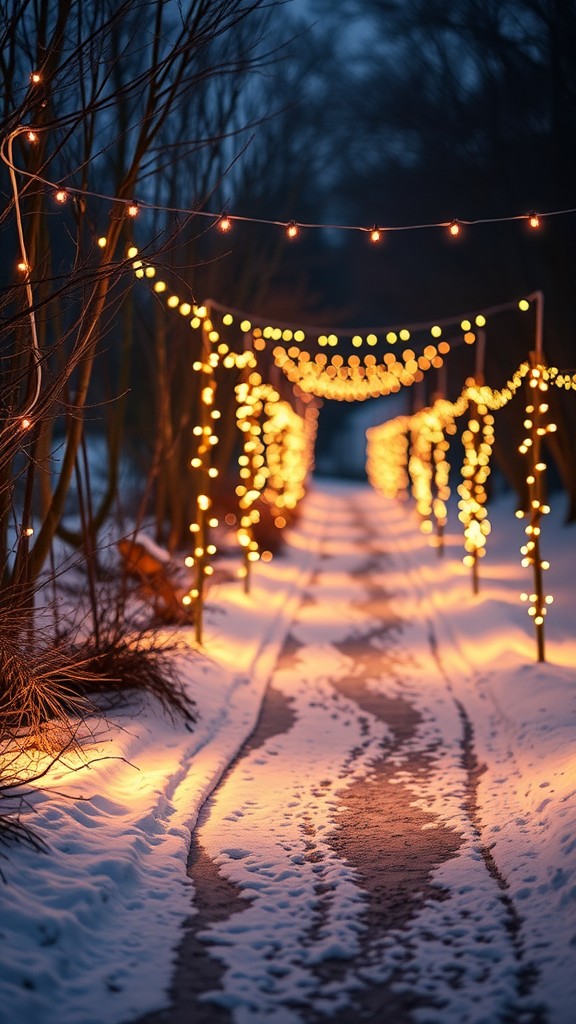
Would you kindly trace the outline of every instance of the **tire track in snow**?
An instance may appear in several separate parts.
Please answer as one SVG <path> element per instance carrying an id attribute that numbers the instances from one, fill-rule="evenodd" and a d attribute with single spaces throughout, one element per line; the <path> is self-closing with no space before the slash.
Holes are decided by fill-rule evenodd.
<path id="1" fill-rule="evenodd" d="M 366 725 L 374 717 L 389 727 L 390 738 L 382 744 L 385 753 L 373 762 L 369 776 L 354 783 L 340 794 L 341 807 L 337 815 L 338 830 L 329 838 L 338 855 L 356 869 L 359 881 L 367 895 L 363 919 L 365 927 L 354 973 L 361 983 L 351 1003 L 359 1019 L 381 1023 L 384 1013 L 397 1024 L 413 1021 L 411 1011 L 426 1004 L 418 993 L 398 991 L 402 969 L 393 967 L 385 983 L 370 976 L 372 968 L 378 969 L 390 948 L 391 935 L 400 961 L 412 957 L 397 939 L 400 932 L 426 901 L 443 901 L 449 894 L 429 881 L 434 867 L 456 855 L 462 840 L 453 830 L 441 828 L 437 817 L 414 806 L 414 792 L 398 782 L 396 761 L 390 755 L 401 755 L 405 747 L 404 768 L 414 776 L 430 775 L 433 749 L 411 749 L 423 717 L 406 698 L 398 694 L 392 696 L 370 687 L 370 682 L 388 676 L 397 683 L 402 681 L 402 656 L 397 647 L 404 623 L 392 610 L 390 595 L 371 580 L 387 557 L 373 550 L 357 573 L 367 596 L 353 603 L 364 611 L 368 623 L 374 623 L 359 635 L 335 643 L 340 650 L 354 660 L 354 673 L 333 681 L 334 688 L 364 711 Z M 325 960 L 317 970 L 326 990 L 350 971 L 348 964 Z M 350 1004 L 329 1018 L 335 1024 L 350 1024 Z M 311 1023 L 327 1018 L 310 1012 L 305 1019 Z M 367 537 L 365 550 L 372 546 Z"/>
<path id="2" fill-rule="evenodd" d="M 515 992 L 508 1001 L 504 1002 L 493 1019 L 504 1024 L 546 1024 L 548 1017 L 544 1006 L 529 1000 L 538 978 L 538 972 L 535 966 L 525 959 L 525 948 L 522 934 L 524 921 L 507 890 L 509 886 L 492 855 L 490 848 L 482 839 L 482 827 L 478 796 L 478 784 L 484 769 L 479 763 L 474 748 L 474 731 L 472 723 L 462 703 L 455 697 L 450 679 L 445 671 L 433 623 L 427 618 L 428 642 L 432 656 L 456 709 L 461 725 L 460 747 L 462 768 L 465 774 L 465 788 L 461 805 L 462 810 L 472 825 L 477 841 L 478 850 L 488 876 L 496 888 L 498 899 L 504 910 L 503 926 L 509 939 L 515 964 Z M 388 596 L 383 589 L 370 580 L 371 574 L 380 570 L 383 554 L 370 541 L 371 531 L 369 522 L 358 508 L 359 519 L 365 524 L 367 545 L 371 547 L 373 558 L 366 564 L 368 601 L 362 602 L 362 607 L 368 615 L 374 609 L 374 602 L 385 605 Z M 408 997 L 407 1005 L 413 1008 L 421 1005 L 413 995 Z M 426 772 L 432 771 L 433 766 L 429 761 Z M 489 969 L 484 980 L 489 981 Z M 392 720 L 388 723 L 393 727 Z"/>
<path id="3" fill-rule="evenodd" d="M 522 999 L 531 995 L 539 979 L 539 972 L 534 964 L 526 960 L 523 936 L 523 919 L 508 891 L 509 884 L 497 864 L 488 845 L 484 842 L 478 795 L 479 780 L 486 769 L 479 763 L 474 746 L 474 728 L 463 704 L 452 694 L 452 686 L 444 668 L 433 624 L 428 622 L 429 640 L 432 654 L 451 694 L 462 724 L 462 762 L 467 778 L 467 788 L 464 806 L 478 837 L 480 853 L 488 874 L 494 882 L 499 891 L 499 899 L 505 911 L 505 926 L 509 936 L 517 963 L 517 994 Z M 511 1008 L 509 1020 L 513 1022 L 525 1020 L 530 1024 L 546 1024 L 548 1016 L 543 1006 L 537 1005 L 527 1012 Z"/>
<path id="4" fill-rule="evenodd" d="M 191 1024 L 230 1024 L 232 1019 L 230 1010 L 213 1002 L 204 1002 L 201 997 L 206 991 L 220 989 L 226 966 L 214 955 L 211 946 L 201 936 L 211 924 L 225 923 L 251 903 L 241 887 L 223 875 L 198 839 L 198 830 L 209 817 L 213 800 L 211 795 L 200 812 L 195 832 L 192 836 L 186 872 L 194 884 L 196 915 L 187 919 L 185 934 L 178 951 L 175 970 L 170 992 L 170 1008 L 147 1015 L 139 1020 L 136 1024 Z M 279 691 L 269 685 L 255 729 L 221 779 L 218 789 L 234 769 L 239 761 L 265 744 L 267 740 L 278 734 L 289 730 L 295 718 L 288 699 Z M 300 645 L 289 634 L 280 657 L 289 662 Z"/>

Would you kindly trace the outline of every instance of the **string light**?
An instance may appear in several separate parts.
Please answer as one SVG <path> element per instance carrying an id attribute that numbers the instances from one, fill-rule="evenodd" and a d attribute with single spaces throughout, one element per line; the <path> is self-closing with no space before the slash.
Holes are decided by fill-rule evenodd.
<path id="1" fill-rule="evenodd" d="M 400 416 L 367 432 L 367 471 L 371 484 L 387 497 L 405 500 L 411 488 L 421 522 L 421 529 L 430 536 L 441 552 L 449 485 L 448 443 L 444 435 L 456 432 L 455 420 L 471 408 L 468 426 L 463 435 L 465 458 L 462 473 L 464 480 L 459 486 L 459 516 L 465 527 L 465 563 L 473 569 L 473 586 L 477 589 L 477 565 L 485 550 L 486 539 L 490 531 L 486 508 L 486 487 L 493 441 L 493 418 L 490 413 L 505 406 L 514 396 L 530 369 L 529 363 L 525 362 L 514 373 L 503 388 L 497 389 L 468 380 L 455 403 L 440 398 L 430 407 L 421 410 L 410 417 Z"/>
<path id="2" fill-rule="evenodd" d="M 416 511 L 420 519 L 420 530 L 426 534 L 431 534 L 433 530 L 433 458 L 432 454 L 435 441 L 441 436 L 441 424 L 432 409 L 424 409 L 412 418 L 410 425 L 410 444 L 408 464 L 408 470 L 412 485 L 412 494 L 415 501 Z"/>
<path id="3" fill-rule="evenodd" d="M 385 232 L 399 232 L 447 228 L 451 236 L 455 237 L 460 234 L 463 226 L 486 225 L 528 220 L 532 228 L 540 227 L 544 218 L 576 214 L 576 208 L 564 208 L 526 215 L 526 213 L 470 219 L 454 219 L 448 223 L 444 221 L 435 221 L 381 226 L 376 224 L 369 231 L 371 237 L 375 230 L 382 236 Z M 287 231 L 287 222 L 277 219 L 253 217 L 235 213 L 219 215 L 211 211 L 146 202 L 139 202 L 139 208 L 189 216 L 208 217 L 222 232 L 230 231 L 233 221 L 279 227 Z M 299 223 L 289 220 L 288 225 L 295 224 L 298 229 L 310 229 L 366 232 L 366 227 L 359 225 L 323 222 Z M 3 146 L 0 146 L 0 158 L 20 174 L 53 190 L 59 188 L 56 183 L 38 174 L 16 166 L 12 160 L 7 159 Z M 135 205 L 134 201 L 90 190 L 69 188 L 69 191 L 85 200 L 90 197 L 107 200 L 112 204 L 123 203 L 127 206 Z M 32 84 L 38 84 L 41 80 L 40 72 L 33 72 L 31 78 Z M 32 142 L 37 141 L 37 133 L 29 129 L 27 138 Z M 381 238 L 370 238 L 376 243 Z M 17 132 L 23 130 L 23 126 L 18 126 Z"/>
<path id="4" fill-rule="evenodd" d="M 139 212 L 139 208 L 138 204 L 134 202 L 130 202 L 127 206 L 126 212 L 129 217 L 133 218 L 137 217 Z"/>
<path id="5" fill-rule="evenodd" d="M 487 497 L 486 483 L 490 474 L 490 460 L 494 443 L 494 419 L 485 404 L 472 401 L 470 403 L 470 414 L 467 426 L 462 435 L 462 442 L 464 449 L 464 459 L 461 471 L 462 481 L 457 488 L 460 497 L 458 517 L 464 527 L 464 545 L 466 553 L 463 559 L 464 564 L 472 568 L 473 593 L 478 593 L 478 561 L 485 555 L 487 538 L 490 534 L 491 528 L 486 507 Z"/>
<path id="6" fill-rule="evenodd" d="M 550 507 L 543 501 L 546 464 L 542 459 L 541 451 L 543 438 L 556 430 L 556 424 L 545 421 L 549 408 L 544 398 L 549 386 L 548 379 L 549 373 L 543 365 L 538 364 L 531 367 L 529 379 L 529 398 L 526 407 L 524 425 L 526 434 L 519 447 L 519 452 L 528 458 L 528 469 L 526 484 L 528 504 L 526 510 L 517 510 L 516 517 L 529 519 L 525 529 L 526 540 L 521 549 L 523 568 L 531 567 L 533 572 L 534 590 L 530 595 L 522 594 L 521 599 L 529 604 L 528 613 L 533 620 L 536 632 L 538 660 L 545 661 L 544 634 L 544 621 L 548 606 L 554 601 L 552 596 L 544 593 L 543 574 L 549 567 L 549 562 L 541 558 L 540 539 L 542 517 L 550 512 Z"/>
<path id="7" fill-rule="evenodd" d="M 369 428 L 367 432 L 367 457 L 366 466 L 368 478 L 372 486 L 386 497 L 403 501 L 407 500 L 409 495 L 410 479 L 407 469 L 409 453 L 409 434 L 411 417 L 405 415 L 396 417 L 378 426 Z"/>
<path id="8" fill-rule="evenodd" d="M 312 402 L 306 406 L 304 415 L 297 414 L 289 402 L 281 400 L 276 389 L 268 388 L 264 410 L 266 418 L 263 427 L 263 438 L 265 446 L 268 475 L 264 496 L 270 505 L 275 524 L 282 530 L 287 522 L 287 515 L 293 512 L 304 496 L 307 478 L 313 466 L 314 448 L 318 415 L 318 408 Z"/>
<path id="9" fill-rule="evenodd" d="M 33 71 L 30 76 L 30 80 L 32 84 L 38 84 L 42 81 L 42 77 L 40 73 L 36 71 Z"/>
<path id="10" fill-rule="evenodd" d="M 362 360 L 357 355 L 350 355 L 346 361 L 338 354 L 330 358 L 319 352 L 313 360 L 309 351 L 276 346 L 272 353 L 276 365 L 293 385 L 297 385 L 303 392 L 317 397 L 347 401 L 362 401 L 372 397 L 398 392 L 402 386 L 409 386 L 423 379 L 425 370 L 419 364 L 412 349 L 405 349 L 400 360 L 388 352 L 380 363 L 374 355 L 368 353 Z M 422 365 L 428 369 L 443 366 L 443 358 L 435 347 L 431 347 L 433 354 L 431 359 L 425 359 Z M 319 346 L 330 344 L 332 337 L 337 342 L 336 336 L 320 336 L 318 340 Z"/>
<path id="11" fill-rule="evenodd" d="M 54 195 L 55 200 L 60 204 L 66 203 L 68 196 L 66 190 L 62 189 L 58 189 Z"/>
<path id="12" fill-rule="evenodd" d="M 235 387 L 237 405 L 236 410 L 237 425 L 243 439 L 242 453 L 238 458 L 240 481 L 235 490 L 239 500 L 240 516 L 237 538 L 244 555 L 244 564 L 239 574 L 244 580 L 245 593 L 249 592 L 251 575 L 250 571 L 252 563 L 260 559 L 259 546 L 254 534 L 254 527 L 260 520 L 260 511 L 256 506 L 260 500 L 269 475 L 265 460 L 261 420 L 266 392 L 262 385 L 262 379 L 259 373 L 253 372 Z"/>
<path id="13" fill-rule="evenodd" d="M 219 440 L 215 432 L 215 425 L 220 417 L 220 412 L 215 406 L 216 385 L 215 372 L 219 362 L 219 354 L 213 351 L 210 336 L 212 325 L 206 308 L 202 324 L 202 357 L 193 367 L 199 375 L 200 420 L 193 430 L 193 435 L 197 440 L 196 454 L 191 460 L 191 466 L 196 471 L 198 488 L 196 517 L 189 527 L 194 543 L 193 553 L 186 558 L 187 568 L 195 569 L 195 583 L 183 597 L 183 604 L 194 608 L 196 642 L 202 643 L 203 631 L 203 608 L 206 579 L 213 575 L 212 558 L 216 552 L 216 547 L 211 538 L 211 531 L 218 522 L 210 513 L 212 505 L 211 495 L 212 481 L 219 474 L 213 463 L 215 448 Z"/>
<path id="14" fill-rule="evenodd" d="M 376 244 L 382 240 L 383 234 L 382 230 L 377 226 L 379 225 L 374 225 L 370 230 L 369 234 L 370 240 L 372 243 Z"/>
<path id="15" fill-rule="evenodd" d="M 286 234 L 289 239 L 294 239 L 299 236 L 300 230 L 298 224 L 294 221 L 290 221 L 286 227 Z"/>

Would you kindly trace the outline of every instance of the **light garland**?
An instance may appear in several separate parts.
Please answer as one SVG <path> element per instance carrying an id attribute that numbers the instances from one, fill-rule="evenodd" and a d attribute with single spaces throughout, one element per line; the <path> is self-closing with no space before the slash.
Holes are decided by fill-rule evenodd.
<path id="1" fill-rule="evenodd" d="M 345 401 L 362 401 L 372 397 L 388 395 L 422 380 L 426 371 L 443 365 L 443 356 L 451 348 L 447 342 L 441 342 L 439 347 L 429 345 L 422 356 L 417 357 L 413 349 L 406 349 L 398 359 L 393 353 L 386 353 L 381 363 L 371 353 L 362 358 L 351 354 L 346 361 L 339 353 L 329 359 L 325 353 L 317 353 L 313 359 L 310 352 L 293 346 L 287 350 L 279 345 L 273 349 L 274 362 L 293 385 L 297 385 L 303 392 L 317 397 Z"/>
<path id="2" fill-rule="evenodd" d="M 250 588 L 250 571 L 252 564 L 260 559 L 259 545 L 254 535 L 254 527 L 260 520 L 260 510 L 256 507 L 262 496 L 269 474 L 265 456 L 265 449 L 262 439 L 262 419 L 265 398 L 269 389 L 263 385 L 261 375 L 253 371 L 247 379 L 236 386 L 237 407 L 236 411 L 237 423 L 243 439 L 243 448 L 238 460 L 241 482 L 236 488 L 240 509 L 240 524 L 236 534 L 244 556 L 244 566 L 240 574 L 244 579 L 245 592 L 248 593 Z"/>
<path id="3" fill-rule="evenodd" d="M 407 470 L 409 454 L 409 434 L 411 417 L 407 415 L 400 415 L 380 425 L 367 429 L 367 451 L 366 468 L 369 481 L 374 488 L 388 498 L 403 501 L 409 498 L 410 478 Z"/>
<path id="4" fill-rule="evenodd" d="M 133 197 L 129 199 L 95 191 L 63 184 L 26 170 L 14 164 L 13 155 L 6 145 L 7 139 L 0 146 L 0 157 L 12 172 L 41 185 L 54 195 L 57 202 L 65 203 L 68 196 L 84 201 L 89 198 L 97 198 L 125 208 L 127 216 L 134 217 L 146 211 L 153 211 L 189 217 L 195 216 L 209 219 L 217 230 L 227 233 L 237 224 L 247 223 L 280 228 L 290 240 L 295 240 L 303 230 L 327 230 L 360 233 L 372 244 L 378 245 L 390 233 L 436 229 L 445 231 L 449 238 L 456 239 L 461 235 L 464 228 L 503 223 L 522 222 L 527 226 L 529 231 L 538 231 L 546 218 L 572 215 L 576 213 L 576 207 L 540 212 L 533 211 L 500 216 L 470 219 L 454 218 L 447 220 L 391 225 L 375 223 L 371 226 L 324 222 L 300 222 L 293 219 L 288 220 L 247 216 L 225 210 L 216 212 L 187 207 L 179 207 L 149 202 Z M 7 138 L 14 137 L 18 134 L 25 134 L 31 143 L 36 142 L 39 132 L 49 129 L 27 125 L 19 125 Z M 43 79 L 39 72 L 33 72 L 40 77 L 30 81 L 34 85 L 39 85 Z"/>
<path id="5" fill-rule="evenodd" d="M 343 342 L 350 343 L 353 349 L 367 348 L 370 352 L 377 346 L 393 347 L 413 340 L 413 335 L 419 335 L 419 347 L 425 348 L 431 337 L 433 346 L 439 347 L 447 329 L 453 335 L 457 333 L 461 334 L 460 340 L 451 340 L 451 348 L 456 344 L 474 345 L 478 332 L 486 326 L 488 317 L 516 309 L 525 312 L 531 309 L 533 304 L 539 302 L 540 293 L 536 292 L 524 298 L 494 305 L 473 313 L 453 315 L 432 321 L 428 320 L 401 324 L 387 324 L 371 327 L 346 327 L 338 328 L 315 325 L 305 325 L 286 322 L 272 322 L 252 312 L 248 312 L 224 305 L 210 298 L 211 311 L 220 313 L 224 327 L 236 324 L 244 334 L 250 330 L 258 341 L 258 347 L 261 351 L 270 343 L 283 343 L 291 346 L 304 344 L 310 350 L 314 347 L 325 350 L 340 347 Z"/>
<path id="6" fill-rule="evenodd" d="M 486 484 L 490 473 L 490 460 L 494 443 L 494 418 L 485 404 L 470 400 L 469 407 L 470 414 L 466 428 L 462 434 L 462 442 L 464 449 L 464 461 L 461 471 L 462 481 L 457 488 L 460 499 L 458 503 L 459 512 L 458 517 L 464 527 L 464 545 L 466 553 L 463 559 L 464 564 L 472 568 L 473 593 L 478 593 L 478 560 L 485 555 L 487 538 L 491 532 L 491 527 L 486 506 L 487 500 Z M 471 385 L 467 391 L 473 390 Z"/>
<path id="7" fill-rule="evenodd" d="M 195 584 L 182 599 L 184 606 L 194 605 L 195 635 L 198 643 L 202 644 L 203 626 L 203 606 L 206 579 L 213 575 L 212 559 L 217 550 L 211 538 L 211 531 L 218 526 L 218 521 L 211 513 L 212 501 L 211 494 L 212 482 L 218 475 L 218 470 L 213 464 L 213 454 L 219 439 L 214 431 L 221 414 L 214 404 L 216 391 L 215 370 L 219 362 L 219 354 L 213 351 L 210 336 L 212 324 L 207 315 L 202 324 L 202 358 L 193 366 L 199 376 L 200 422 L 193 428 L 193 434 L 197 441 L 196 455 L 191 459 L 191 465 L 198 475 L 199 492 L 196 501 L 197 506 L 196 517 L 189 527 L 194 543 L 193 553 L 185 559 L 186 567 L 195 570 Z"/>
<path id="8" fill-rule="evenodd" d="M 417 511 L 421 518 L 421 529 L 423 533 L 431 535 L 435 532 L 434 541 L 440 555 L 443 550 L 443 537 L 447 519 L 447 504 L 450 494 L 449 479 L 450 467 L 447 457 L 449 443 L 444 436 L 455 432 L 454 418 L 457 405 L 444 399 L 439 399 L 431 406 L 418 411 L 409 419 L 410 445 L 408 459 L 408 476 L 412 483 L 412 493 L 415 499 Z"/>
<path id="9" fill-rule="evenodd" d="M 487 499 L 486 484 L 490 471 L 490 461 L 494 440 L 494 418 L 491 413 L 504 407 L 515 395 L 530 370 L 530 364 L 524 361 L 512 375 L 503 388 L 495 389 L 469 378 L 455 403 L 442 398 L 411 416 L 399 416 L 367 431 L 367 472 L 371 484 L 387 497 L 405 500 L 410 486 L 423 532 L 431 536 L 436 526 L 434 543 L 442 551 L 442 536 L 446 521 L 446 502 L 450 492 L 449 483 L 448 443 L 444 434 L 455 434 L 455 420 L 470 409 L 470 418 L 462 436 L 465 452 L 461 483 L 458 487 L 459 501 L 459 519 L 464 524 L 465 564 L 471 567 L 474 593 L 478 591 L 478 560 L 484 556 L 490 528 L 486 505 Z M 547 384 L 548 379 L 560 382 L 559 386 L 565 386 L 566 375 L 552 368 L 539 367 L 539 380 Z"/>
<path id="10" fill-rule="evenodd" d="M 287 525 L 289 515 L 293 513 L 305 494 L 306 481 L 313 465 L 314 449 L 318 415 L 318 408 L 311 403 L 307 405 L 303 416 L 297 413 L 288 402 L 282 400 L 276 391 L 269 394 L 264 410 L 267 418 L 264 424 L 263 437 L 266 448 L 266 457 L 269 474 L 264 496 L 270 505 L 274 522 L 277 528 L 282 529 Z"/>
<path id="11" fill-rule="evenodd" d="M 410 427 L 410 443 L 408 465 L 408 471 L 411 481 L 411 490 L 415 503 L 416 512 L 420 519 L 420 530 L 426 534 L 431 534 L 433 529 L 432 518 L 432 460 L 431 453 L 433 432 L 438 426 L 438 422 L 432 411 L 427 409 L 412 419 Z"/>
<path id="12" fill-rule="evenodd" d="M 140 259 L 136 246 L 130 246 L 127 255 L 137 280 L 148 279 L 156 296 L 165 303 L 167 309 L 184 317 L 193 331 L 202 331 L 203 344 L 209 344 L 214 368 L 219 365 L 227 369 L 240 369 L 246 377 L 236 388 L 237 422 L 243 438 L 243 448 L 239 458 L 241 482 L 236 490 L 240 506 L 240 525 L 236 533 L 245 559 L 239 575 L 244 581 L 245 591 L 249 591 L 251 566 L 256 560 L 272 558 L 269 551 L 260 552 L 253 528 L 260 522 L 260 512 L 256 505 L 262 497 L 271 506 L 275 527 L 280 530 L 288 523 L 287 515 L 293 511 L 304 494 L 304 483 L 311 466 L 317 411 L 309 406 L 304 417 L 299 416 L 288 402 L 282 402 L 276 389 L 264 382 L 258 370 L 257 351 L 263 348 L 262 331 L 244 316 L 238 325 L 243 339 L 243 350 L 234 352 L 221 335 L 234 326 L 234 317 L 228 313 L 222 314 L 219 329 L 214 325 L 211 301 L 200 305 L 184 300 L 170 289 L 166 281 L 156 278 L 156 268 Z M 195 587 L 186 595 L 187 604 L 197 600 L 201 609 L 202 602 L 198 576 Z M 191 465 L 200 472 L 204 471 L 206 452 L 198 452 Z M 198 564 L 190 555 L 185 564 L 191 567 Z M 195 531 L 202 526 L 200 519 L 190 527 Z M 205 359 L 197 368 L 201 372 L 207 365 Z M 252 347 L 248 346 L 246 340 L 249 334 Z M 261 422 L 264 416 L 268 417 L 263 428 Z M 264 443 L 261 438 L 263 429 L 266 433 Z M 199 542 L 198 551 L 205 546 Z M 274 482 L 269 480 L 274 472 Z M 212 566 L 207 565 L 208 575 Z"/>
<path id="13" fill-rule="evenodd" d="M 521 594 L 521 600 L 528 603 L 528 613 L 533 620 L 536 632 L 538 660 L 544 662 L 544 621 L 548 607 L 553 601 L 553 596 L 544 594 L 543 572 L 549 568 L 549 562 L 541 558 L 540 546 L 541 518 L 550 512 L 550 507 L 543 501 L 546 464 L 543 460 L 541 448 L 543 438 L 557 429 L 555 423 L 545 421 L 550 406 L 543 399 L 548 390 L 550 377 L 556 380 L 560 374 L 555 368 L 551 371 L 539 364 L 531 367 L 529 381 L 530 394 L 524 422 L 526 433 L 518 452 L 527 457 L 529 466 L 526 480 L 528 500 L 528 509 L 516 511 L 517 518 L 528 518 L 528 523 L 525 528 L 526 541 L 521 550 L 523 568 L 533 567 L 534 592 Z"/>
<path id="14" fill-rule="evenodd" d="M 551 385 L 564 390 L 576 390 L 576 372 L 563 370 L 553 367 L 548 368 L 544 367 L 540 367 L 543 379 Z"/>

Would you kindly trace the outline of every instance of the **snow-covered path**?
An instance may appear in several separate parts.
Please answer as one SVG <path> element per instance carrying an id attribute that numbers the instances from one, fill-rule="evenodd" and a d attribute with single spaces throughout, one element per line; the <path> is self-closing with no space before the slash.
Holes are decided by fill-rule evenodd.
<path id="1" fill-rule="evenodd" d="M 192 733 L 148 699 L 87 725 L 80 748 L 52 766 L 46 753 L 36 754 L 47 772 L 42 788 L 26 794 L 26 819 L 47 846 L 43 855 L 28 846 L 11 847 L 0 864 L 7 883 L 0 885 L 0 1024 L 259 1024 L 356 1024 L 356 1020 L 425 1024 L 573 1024 L 576 996 L 576 524 L 564 525 L 562 502 L 555 496 L 542 538 L 555 600 L 546 630 L 546 663 L 536 663 L 533 631 L 519 592 L 530 588 L 529 575 L 518 564 L 524 533 L 510 496 L 501 496 L 489 510 L 493 528 L 477 595 L 462 561 L 462 537 L 451 507 L 443 559 L 428 544 L 410 507 L 386 501 L 368 487 L 314 483 L 280 559 L 256 565 L 250 595 L 231 580 L 215 585 L 206 608 L 206 645 L 199 651 L 186 629 L 174 657 L 200 715 Z"/>
<path id="2" fill-rule="evenodd" d="M 249 1024 L 273 1020 L 277 1024 L 313 1024 L 326 1019 L 343 1024 L 357 1020 L 401 1022 L 564 1024 L 570 1018 L 550 1013 L 540 990 L 540 970 L 521 906 L 492 850 L 491 833 L 482 820 L 478 792 L 482 775 L 469 710 L 444 665 L 460 658 L 422 591 L 420 613 L 415 615 L 414 588 L 420 586 L 405 552 L 380 531 L 381 501 L 363 489 L 325 495 L 325 536 L 320 561 L 295 618 L 268 688 L 258 726 L 203 809 L 193 838 L 189 867 L 197 909 L 180 950 L 170 1010 L 144 1018 L 148 1021 Z"/>

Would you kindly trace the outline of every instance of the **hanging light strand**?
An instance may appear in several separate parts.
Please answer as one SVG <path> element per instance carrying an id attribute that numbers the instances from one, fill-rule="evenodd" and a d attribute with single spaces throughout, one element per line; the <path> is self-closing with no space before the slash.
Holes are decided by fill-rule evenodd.
<path id="1" fill-rule="evenodd" d="M 529 460 L 526 484 L 528 504 L 526 509 L 517 511 L 516 516 L 528 520 L 525 530 L 526 540 L 521 549 L 523 568 L 533 568 L 533 592 L 521 594 L 521 599 L 528 603 L 528 612 L 534 623 L 536 634 L 538 661 L 545 661 L 544 622 L 548 607 L 553 601 L 552 595 L 546 595 L 544 588 L 543 574 L 549 567 L 549 562 L 541 557 L 541 518 L 550 512 L 550 508 L 544 501 L 546 464 L 542 454 L 542 442 L 547 434 L 555 432 L 557 426 L 547 418 L 549 406 L 546 400 L 550 373 L 543 365 L 535 363 L 530 370 L 528 396 L 524 424 L 526 433 L 518 451 Z"/>
<path id="2" fill-rule="evenodd" d="M 453 218 L 449 220 L 430 221 L 395 225 L 378 223 L 373 226 L 316 221 L 307 222 L 274 218 L 266 218 L 243 215 L 226 210 L 217 212 L 188 207 L 160 204 L 133 198 L 128 199 L 97 191 L 66 185 L 66 193 L 84 199 L 95 198 L 126 206 L 128 211 L 143 212 L 147 210 L 210 219 L 215 227 L 228 232 L 233 222 L 253 224 L 280 228 L 292 239 L 302 231 L 315 230 L 344 231 L 368 234 L 372 242 L 379 242 L 385 233 L 443 229 L 452 239 L 460 236 L 463 227 L 473 227 L 503 223 L 526 222 L 531 230 L 539 229 L 546 218 L 572 215 L 576 213 L 576 206 L 539 212 L 517 213 L 500 216 L 477 218 Z M 52 192 L 62 189 L 62 184 L 14 165 L 12 152 L 7 152 L 3 142 L 0 146 L 0 159 L 16 173 L 45 187 Z M 34 135 L 38 132 L 47 129 L 21 125 L 16 129 L 16 133 L 23 132 Z M 128 216 L 135 216 L 135 212 L 129 212 Z"/>

